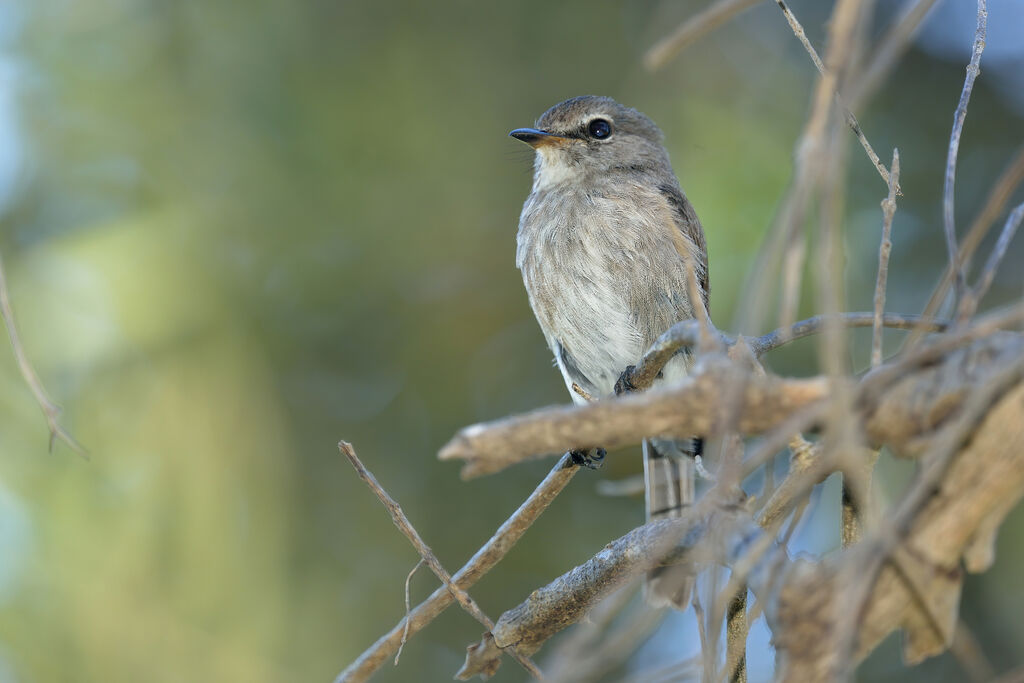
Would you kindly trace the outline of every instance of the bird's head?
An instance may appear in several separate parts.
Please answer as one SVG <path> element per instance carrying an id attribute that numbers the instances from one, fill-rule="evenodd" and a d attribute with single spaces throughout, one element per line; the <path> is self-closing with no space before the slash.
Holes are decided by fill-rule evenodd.
<path id="1" fill-rule="evenodd" d="M 608 97 L 580 96 L 565 101 L 550 108 L 537 121 L 534 128 L 522 128 L 511 131 L 509 135 L 530 145 L 537 151 L 537 184 L 550 185 L 567 182 L 583 183 L 595 175 L 620 172 L 635 173 L 668 166 L 668 157 L 661 142 L 662 133 L 647 116 Z"/>

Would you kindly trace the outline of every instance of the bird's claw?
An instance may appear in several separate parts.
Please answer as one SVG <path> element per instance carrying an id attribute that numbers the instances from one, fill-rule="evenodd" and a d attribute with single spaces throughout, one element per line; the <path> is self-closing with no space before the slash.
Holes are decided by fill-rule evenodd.
<path id="1" fill-rule="evenodd" d="M 636 386 L 633 384 L 632 379 L 633 374 L 636 368 L 634 365 L 629 365 L 620 375 L 614 386 L 614 391 L 616 395 L 620 395 L 632 392 L 636 390 Z"/>
<path id="2" fill-rule="evenodd" d="M 574 463 L 582 467 L 595 470 L 602 466 L 607 453 L 604 448 L 594 448 L 590 449 L 578 449 L 570 451 L 569 453 Z"/>

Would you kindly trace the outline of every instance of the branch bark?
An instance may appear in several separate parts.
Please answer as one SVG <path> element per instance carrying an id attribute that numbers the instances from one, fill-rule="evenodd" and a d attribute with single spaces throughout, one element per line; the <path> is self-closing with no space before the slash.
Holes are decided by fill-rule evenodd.
<path id="1" fill-rule="evenodd" d="M 582 619 L 599 600 L 656 565 L 685 563 L 694 570 L 707 562 L 732 566 L 754 556 L 746 581 L 763 607 L 778 651 L 778 678 L 785 681 L 827 680 L 837 669 L 841 615 L 851 608 L 844 582 L 852 554 L 880 547 L 878 540 L 893 532 L 888 526 L 873 530 L 860 545 L 821 561 L 790 560 L 782 546 L 769 544 L 765 552 L 751 554 L 750 550 L 770 539 L 746 511 L 705 497 L 680 518 L 647 523 L 605 547 L 598 555 L 531 594 L 527 600 L 501 615 L 496 624 L 472 650 L 458 677 L 465 678 L 477 673 L 511 644 L 531 654 L 556 632 Z M 980 543 L 990 548 L 993 531 L 1024 492 L 1024 385 L 1020 379 L 993 404 L 911 521 L 905 533 L 881 559 L 886 563 L 870 586 L 867 605 L 855 624 L 856 658 L 861 659 L 895 629 L 906 630 L 905 655 L 912 662 L 945 648 L 955 629 L 962 576 L 961 562 Z M 968 566 L 971 570 L 985 569 L 991 557 L 984 562 Z"/>

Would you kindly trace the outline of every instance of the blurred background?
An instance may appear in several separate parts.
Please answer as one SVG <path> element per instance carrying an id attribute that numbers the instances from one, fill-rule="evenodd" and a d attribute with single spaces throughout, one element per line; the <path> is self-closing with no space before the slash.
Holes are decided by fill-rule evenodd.
<path id="1" fill-rule="evenodd" d="M 180 0 L 6 0 L 0 4 L 0 245 L 26 350 L 90 461 L 60 444 L 48 453 L 46 424 L 5 343 L 0 353 L 0 681 L 328 681 L 404 614 L 402 585 L 417 556 L 335 448 L 339 439 L 349 440 L 451 571 L 457 569 L 530 492 L 552 461 L 532 463 L 464 484 L 455 465 L 436 461 L 437 448 L 465 424 L 569 400 L 527 304 L 513 256 L 518 214 L 531 182 L 531 151 L 506 135 L 563 98 L 604 93 L 645 111 L 662 127 L 676 169 L 708 232 L 714 321 L 729 330 L 744 281 L 790 177 L 793 145 L 803 125 L 816 74 L 774 3 L 765 2 L 652 74 L 640 66 L 644 51 L 707 1 L 475 3 Z M 974 0 L 942 0 L 879 96 L 855 113 L 885 163 L 900 146 L 903 194 L 896 217 L 888 309 L 918 313 L 945 262 L 940 203 L 945 151 L 975 27 Z M 639 499 L 598 497 L 595 484 L 639 472 L 639 454 L 614 452 L 601 472 L 583 471 L 506 559 L 471 592 L 492 618 L 643 520 Z M 1024 4 L 990 0 L 988 45 L 966 123 L 957 178 L 957 217 L 962 231 L 1024 136 Z M 996 567 L 967 581 L 962 614 L 997 672 L 1019 665 L 1024 644 L 1024 511 L 1017 509 L 1001 531 Z M 885 185 L 854 143 L 850 149 L 846 233 L 849 310 L 870 310 Z M 452 608 L 406 646 L 400 666 L 381 669 L 379 681 L 449 680 L 482 627 Z M 906 672 L 894 636 L 860 669 L 862 680 L 961 680 L 964 674 L 949 654 Z M 690 616 L 672 616 L 645 649 L 608 678 L 690 656 L 698 647 Z M 838 487 L 825 483 L 796 539 L 796 548 L 823 553 L 838 546 Z M 1021 297 L 1024 247 L 1012 249 L 984 307 Z M 814 344 L 789 348 L 768 359 L 778 373 L 815 373 Z M 791 6 L 819 48 L 831 3 L 794 0 Z M 771 675 L 769 635 L 760 622 L 751 638 L 751 680 Z M 898 497 L 910 469 L 884 458 L 877 481 L 883 496 Z M 904 3 L 883 0 L 871 26 L 875 39 Z M 411 583 L 414 604 L 436 587 L 425 569 Z M 868 335 L 854 335 L 852 365 L 866 366 Z M 524 673 L 507 660 L 495 681 L 522 680 Z"/>

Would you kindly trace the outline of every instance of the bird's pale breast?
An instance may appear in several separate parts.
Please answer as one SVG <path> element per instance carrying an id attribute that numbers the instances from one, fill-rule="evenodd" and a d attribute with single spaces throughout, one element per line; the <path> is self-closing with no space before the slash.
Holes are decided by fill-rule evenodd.
<path id="1" fill-rule="evenodd" d="M 616 193 L 569 185 L 534 192 L 524 206 L 518 235 L 517 265 L 521 269 L 531 304 L 550 347 L 557 357 L 560 344 L 568 358 L 598 396 L 610 394 L 619 375 L 629 364 L 635 364 L 647 347 L 670 325 L 693 315 L 686 295 L 686 267 L 677 247 L 679 235 L 668 201 L 657 191 L 635 184 L 618 184 Z M 677 368 L 666 368 L 669 376 L 686 372 L 681 358 Z"/>

